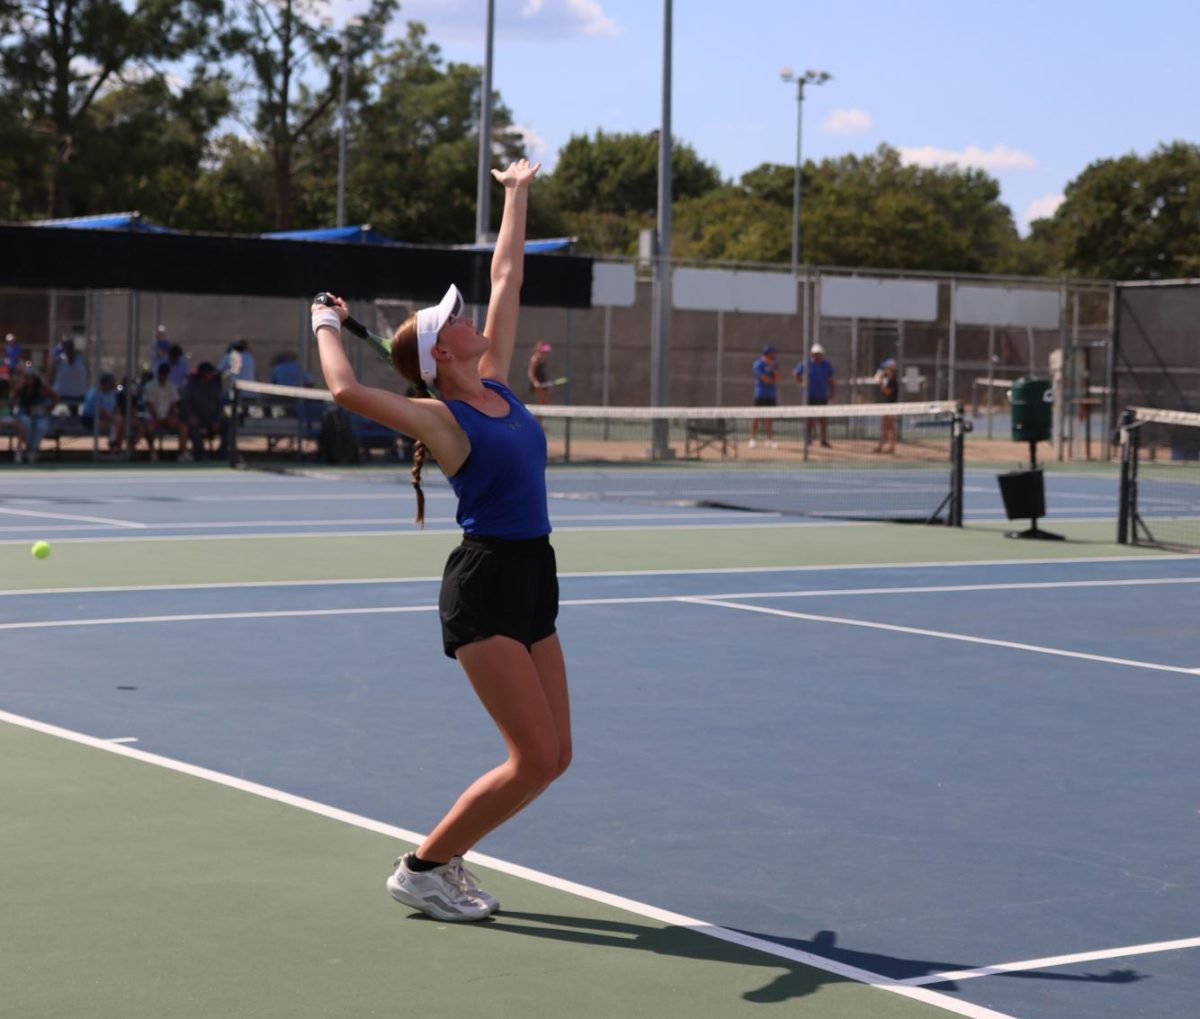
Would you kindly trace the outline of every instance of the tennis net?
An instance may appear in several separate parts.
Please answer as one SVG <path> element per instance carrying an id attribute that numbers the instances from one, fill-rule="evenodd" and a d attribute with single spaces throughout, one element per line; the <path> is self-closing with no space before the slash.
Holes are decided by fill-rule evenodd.
<path id="1" fill-rule="evenodd" d="M 962 526 L 962 453 L 964 422 L 960 404 L 941 402 L 792 407 L 730 408 L 529 406 L 546 431 L 548 450 L 547 488 L 551 498 L 720 508 L 836 519 L 938 522 Z M 358 463 L 369 444 L 383 445 L 403 460 L 411 446 L 396 433 L 352 414 L 331 421 L 330 394 L 320 390 L 237 382 L 234 391 L 230 444 L 234 464 L 264 467 L 285 452 L 299 470 L 303 462 Z M 349 425 L 351 454 L 337 456 L 343 442 Z"/>
<path id="2" fill-rule="evenodd" d="M 1118 531 L 1119 542 L 1200 552 L 1200 413 L 1133 407 L 1126 411 L 1120 427 L 1121 461 L 1121 488 Z"/>

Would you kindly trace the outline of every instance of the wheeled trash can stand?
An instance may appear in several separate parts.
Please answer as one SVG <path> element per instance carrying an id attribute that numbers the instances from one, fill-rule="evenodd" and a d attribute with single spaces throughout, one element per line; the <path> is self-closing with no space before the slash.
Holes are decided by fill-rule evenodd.
<path id="1" fill-rule="evenodd" d="M 1007 517 L 1011 520 L 1025 518 L 1031 519 L 1031 527 L 1023 531 L 1006 532 L 1006 537 L 1051 540 L 1063 540 L 1063 536 L 1038 529 L 1037 520 L 1045 515 L 1044 473 L 1037 465 L 1036 447 L 1039 441 L 1047 441 L 1051 438 L 1052 395 L 1049 381 L 1032 378 L 1022 378 L 1014 381 L 1011 391 L 1012 437 L 1014 441 L 1028 441 L 1030 451 L 1030 467 L 1026 470 L 1020 470 L 998 475 L 998 481 Z"/>

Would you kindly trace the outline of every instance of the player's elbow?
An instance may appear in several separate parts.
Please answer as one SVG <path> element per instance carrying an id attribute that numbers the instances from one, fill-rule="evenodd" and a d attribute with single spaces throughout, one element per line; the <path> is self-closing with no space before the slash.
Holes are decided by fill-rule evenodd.
<path id="1" fill-rule="evenodd" d="M 501 287 L 519 290 L 523 281 L 523 266 L 518 262 L 505 262 L 493 265 L 490 279 L 493 291 Z"/>
<path id="2" fill-rule="evenodd" d="M 340 379 L 331 383 L 330 392 L 334 400 L 338 405 L 347 409 L 353 409 L 358 394 L 363 387 L 354 379 Z"/>

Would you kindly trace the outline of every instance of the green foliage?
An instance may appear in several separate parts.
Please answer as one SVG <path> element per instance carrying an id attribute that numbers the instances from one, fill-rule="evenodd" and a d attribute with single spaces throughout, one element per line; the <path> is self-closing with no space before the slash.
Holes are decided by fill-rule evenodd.
<path id="1" fill-rule="evenodd" d="M 20 180 L 27 215 L 49 212 L 55 215 L 77 215 L 88 206 L 74 196 L 73 185 L 81 175 L 78 162 L 94 124 L 94 106 L 106 93 L 125 83 L 165 77 L 164 65 L 211 53 L 212 25 L 221 12 L 221 0 L 144 0 L 131 8 L 117 0 L 42 0 L 39 4 L 22 0 L 0 0 L 0 34 L 7 43 L 0 51 L 0 79 L 26 134 L 42 140 L 40 146 L 48 150 L 41 180 Z"/>
<path id="2" fill-rule="evenodd" d="M 410 22 L 407 36 L 391 45 L 376 61 L 371 76 L 380 82 L 378 95 L 362 106 L 353 126 L 348 193 L 348 221 L 369 222 L 383 233 L 411 242 L 458 243 L 474 241 L 481 81 L 478 67 L 453 63 L 445 67 L 438 47 L 426 41 L 424 26 Z M 493 100 L 494 166 L 525 155 L 521 138 L 512 128 L 512 114 L 498 98 Z M 498 227 L 501 189 L 493 184 L 492 224 Z"/>
<path id="3" fill-rule="evenodd" d="M 950 167 L 929 168 L 903 165 L 897 151 L 883 145 L 875 153 L 862 157 L 851 155 L 805 164 L 802 187 L 802 260 L 819 264 L 969 272 L 991 272 L 1003 255 L 1018 243 L 1010 210 L 999 201 L 999 184 L 983 171 Z M 756 171 L 753 184 L 765 192 L 780 192 L 781 174 L 772 179 Z"/>
<path id="4" fill-rule="evenodd" d="M 359 22 L 343 31 L 330 26 L 331 0 L 0 0 L 0 218 L 15 220 L 136 209 L 149 219 L 183 228 L 245 232 L 331 224 L 336 216 L 338 109 L 345 42 L 349 107 L 347 219 L 412 242 L 458 243 L 474 237 L 480 76 L 478 67 L 446 62 L 419 23 L 409 23 L 405 36 L 386 43 L 384 31 L 398 9 L 397 0 L 373 0 Z M 803 165 L 802 259 L 811 264 L 968 272 L 1065 273 L 1123 279 L 1200 276 L 1200 145 L 1176 141 L 1144 157 L 1130 155 L 1095 162 L 1067 187 L 1065 200 L 1053 217 L 1033 223 L 1029 238 L 1019 238 L 996 181 L 979 169 L 908 167 L 890 147 Z M 640 231 L 656 225 L 658 134 L 600 132 L 570 138 L 530 204 L 529 235 L 573 234 L 584 252 L 634 254 Z M 794 168 L 764 163 L 729 184 L 686 143 L 676 141 L 672 166 L 674 254 L 687 258 L 784 263 L 790 258 Z M 511 111 L 495 97 L 494 166 L 526 154 Z M 493 185 L 492 228 L 498 226 L 502 191 Z"/>
<path id="5" fill-rule="evenodd" d="M 198 75 L 191 83 L 173 92 L 164 78 L 156 77 L 107 92 L 96 100 L 78 135 L 79 152 L 66 173 L 72 195 L 81 206 L 94 210 L 138 210 L 150 221 L 179 224 L 180 209 L 200 172 L 212 129 L 231 109 L 225 83 Z"/>
<path id="6" fill-rule="evenodd" d="M 1066 188 L 1065 199 L 1052 218 L 1033 223 L 1032 240 L 1050 251 L 1056 265 L 1068 273 L 1112 279 L 1160 279 L 1200 275 L 1200 146 L 1181 141 L 1161 146 L 1147 157 L 1131 155 L 1094 162 Z"/>
<path id="7" fill-rule="evenodd" d="M 676 257 L 758 262 L 787 262 L 790 258 L 792 234 L 790 205 L 786 213 L 778 204 L 731 187 L 708 192 L 702 196 L 682 199 L 674 208 L 672 253 Z"/>
<path id="8" fill-rule="evenodd" d="M 340 94 L 344 44 L 356 96 L 361 96 L 367 86 L 359 66 L 380 48 L 385 26 L 398 7 L 397 0 L 372 0 L 368 11 L 358 17 L 358 23 L 337 34 L 323 18 L 330 5 L 324 0 L 281 0 L 270 6 L 254 0 L 230 0 L 229 16 L 220 40 L 224 52 L 242 65 L 251 84 L 249 118 L 257 142 L 270 154 L 274 224 L 279 229 L 289 229 L 293 223 L 296 177 L 305 167 L 295 162 L 300 149 L 328 139 L 330 119 Z"/>
<path id="9" fill-rule="evenodd" d="M 593 139 L 586 136 L 573 136 L 560 151 L 553 178 L 554 195 L 564 212 L 584 212 L 653 215 L 657 205 L 658 138 L 656 132 L 648 134 L 626 134 L 598 131 Z M 675 201 L 701 195 L 720 186 L 721 182 L 717 169 L 701 160 L 691 146 L 675 141 L 672 155 L 672 190 Z"/>

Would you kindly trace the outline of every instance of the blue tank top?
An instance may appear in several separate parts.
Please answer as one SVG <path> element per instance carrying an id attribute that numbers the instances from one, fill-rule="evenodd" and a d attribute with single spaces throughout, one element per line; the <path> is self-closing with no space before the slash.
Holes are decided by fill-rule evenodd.
<path id="1" fill-rule="evenodd" d="M 465 402 L 453 400 L 444 401 L 470 440 L 470 452 L 466 461 L 449 481 L 459 501 L 456 519 L 467 535 L 526 540 L 550 534 L 545 477 L 547 454 L 546 437 L 541 425 L 506 385 L 484 378 L 484 386 L 502 395 L 509 405 L 509 414 L 499 418 L 490 417 Z"/>

